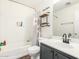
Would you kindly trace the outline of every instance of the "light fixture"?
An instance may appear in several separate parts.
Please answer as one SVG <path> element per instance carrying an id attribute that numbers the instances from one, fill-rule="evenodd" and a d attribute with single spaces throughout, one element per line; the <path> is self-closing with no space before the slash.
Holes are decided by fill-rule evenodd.
<path id="1" fill-rule="evenodd" d="M 55 4 L 61 0 L 53 0 L 53 4 Z"/>
<path id="2" fill-rule="evenodd" d="M 70 2 L 66 2 L 66 5 L 70 5 L 72 3 Z"/>

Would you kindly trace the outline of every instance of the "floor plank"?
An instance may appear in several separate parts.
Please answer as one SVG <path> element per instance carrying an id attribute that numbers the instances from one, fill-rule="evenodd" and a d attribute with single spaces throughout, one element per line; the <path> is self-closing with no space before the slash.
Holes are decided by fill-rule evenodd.
<path id="1" fill-rule="evenodd" d="M 25 56 L 24 56 L 18 59 L 31 59 L 31 56 L 27 55 Z"/>

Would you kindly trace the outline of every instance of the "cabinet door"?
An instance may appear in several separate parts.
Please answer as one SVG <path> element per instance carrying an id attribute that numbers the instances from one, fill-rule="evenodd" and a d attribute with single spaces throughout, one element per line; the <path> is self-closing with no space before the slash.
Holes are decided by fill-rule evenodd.
<path id="1" fill-rule="evenodd" d="M 54 55 L 54 59 L 69 59 L 69 58 L 59 53 L 55 52 Z"/>
<path id="2" fill-rule="evenodd" d="M 54 59 L 53 56 L 54 56 L 53 53 L 52 49 L 46 46 L 42 45 L 41 46 L 40 55 L 40 59 Z"/>

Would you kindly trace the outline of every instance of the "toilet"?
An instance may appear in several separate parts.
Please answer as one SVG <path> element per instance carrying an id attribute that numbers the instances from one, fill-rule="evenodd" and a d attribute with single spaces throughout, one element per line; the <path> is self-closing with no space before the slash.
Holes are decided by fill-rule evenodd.
<path id="1" fill-rule="evenodd" d="M 32 46 L 28 48 L 28 52 L 31 57 L 31 59 L 39 59 L 38 56 L 39 58 L 40 48 L 39 46 Z"/>

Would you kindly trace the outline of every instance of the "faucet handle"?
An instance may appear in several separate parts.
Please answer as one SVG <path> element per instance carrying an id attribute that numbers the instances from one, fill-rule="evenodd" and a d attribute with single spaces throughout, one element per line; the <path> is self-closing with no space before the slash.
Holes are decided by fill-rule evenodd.
<path id="1" fill-rule="evenodd" d="M 69 39 L 72 35 L 70 32 L 68 35 L 68 37 Z"/>
<path id="2" fill-rule="evenodd" d="M 66 42 L 70 43 L 71 39 L 67 39 L 69 40 Z"/>

